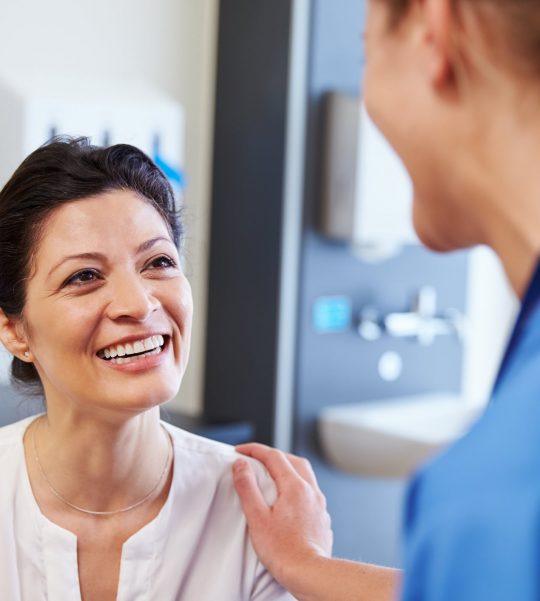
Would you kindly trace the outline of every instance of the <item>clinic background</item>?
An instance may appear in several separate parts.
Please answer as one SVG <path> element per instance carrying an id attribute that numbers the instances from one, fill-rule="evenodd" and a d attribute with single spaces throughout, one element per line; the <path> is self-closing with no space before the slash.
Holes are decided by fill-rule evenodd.
<path id="1" fill-rule="evenodd" d="M 358 182 L 353 170 L 362 162 L 346 160 L 353 152 L 374 158 L 370 166 L 386 166 L 387 157 L 359 135 L 342 137 L 344 131 L 356 131 L 364 118 L 354 111 L 361 97 L 363 1 L 350 0 L 97 0 L 90 5 L 66 0 L 3 0 L 0 24 L 0 85 L 12 77 L 64 79 L 64 85 L 83 80 L 96 82 L 96 94 L 107 99 L 109 82 L 137 82 L 159 90 L 182 107 L 187 238 L 186 270 L 194 292 L 195 318 L 190 364 L 180 394 L 170 405 L 170 413 L 193 430 L 233 442 L 248 436 L 310 457 L 334 517 L 337 555 L 392 565 L 400 565 L 399 532 L 407 462 L 420 460 L 429 450 L 466 429 L 467 419 L 442 433 L 438 423 L 454 424 L 457 407 L 469 419 L 484 406 L 516 307 L 496 262 L 486 250 L 437 257 L 409 241 L 389 254 L 370 255 L 362 245 L 366 231 L 344 232 L 335 227 L 335 200 L 329 184 L 337 165 L 348 165 L 345 180 Z M 35 409 L 7 386 L 5 371 L 0 377 L 0 423 L 6 423 Z M 399 191 L 390 189 L 387 206 L 373 203 L 379 221 L 393 232 L 401 229 L 400 206 L 390 204 Z M 451 310 L 463 317 L 464 338 L 450 331 L 426 336 L 429 327 L 449 322 Z M 367 216 L 367 191 L 358 201 Z M 376 179 L 364 190 L 381 188 Z M 379 228 L 374 238 L 387 236 Z"/>

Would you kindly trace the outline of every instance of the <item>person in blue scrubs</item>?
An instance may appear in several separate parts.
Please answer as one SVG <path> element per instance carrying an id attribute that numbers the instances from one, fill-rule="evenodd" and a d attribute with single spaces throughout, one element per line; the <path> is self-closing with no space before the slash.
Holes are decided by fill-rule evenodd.
<path id="1" fill-rule="evenodd" d="M 235 466 L 235 480 L 257 552 L 263 562 L 296 598 L 305 601 L 386 600 L 400 598 L 406 601 L 539 601 L 540 593 L 540 168 L 540 3 L 536 0 L 368 0 L 364 94 L 369 113 L 400 155 L 414 182 L 414 228 L 426 246 L 436 251 L 449 251 L 481 244 L 490 246 L 498 255 L 522 307 L 496 381 L 491 401 L 484 415 L 458 443 L 422 469 L 411 482 L 404 511 L 404 572 L 331 558 L 332 535 L 323 497 L 308 462 L 261 445 L 246 445 L 239 450 L 264 462 L 277 484 L 278 498 L 271 507 L 262 500 L 249 465 L 240 459 Z"/>

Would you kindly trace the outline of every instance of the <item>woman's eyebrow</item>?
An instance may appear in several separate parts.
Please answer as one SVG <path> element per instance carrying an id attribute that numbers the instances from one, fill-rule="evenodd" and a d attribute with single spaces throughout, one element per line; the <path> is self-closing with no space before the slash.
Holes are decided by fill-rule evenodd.
<path id="1" fill-rule="evenodd" d="M 169 243 L 172 244 L 172 242 L 169 238 L 163 237 L 157 237 L 152 239 L 151 239 L 142 243 L 136 250 L 136 254 L 139 254 L 148 250 L 158 242 L 160 241 L 164 241 Z"/>
<path id="2" fill-rule="evenodd" d="M 49 271 L 47 277 L 51 276 L 53 272 L 57 270 L 61 266 L 65 263 L 71 260 L 82 259 L 90 259 L 103 261 L 106 257 L 102 254 L 97 252 L 85 252 L 87 253 L 82 253 L 71 255 L 65 257 Z"/>
<path id="3" fill-rule="evenodd" d="M 88 259 L 102 261 L 106 261 L 106 257 L 104 254 L 97 252 L 85 252 L 64 257 L 61 261 L 50 270 L 47 277 L 51 276 L 53 272 L 66 262 L 79 259 Z M 148 250 L 158 242 L 163 241 L 173 244 L 171 240 L 165 237 L 157 237 L 146 241 L 141 244 L 136 248 L 135 253 L 140 254 Z"/>

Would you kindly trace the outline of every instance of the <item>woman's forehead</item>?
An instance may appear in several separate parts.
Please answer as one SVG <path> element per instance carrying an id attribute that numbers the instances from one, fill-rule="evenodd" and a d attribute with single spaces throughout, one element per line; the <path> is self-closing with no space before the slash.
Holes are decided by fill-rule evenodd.
<path id="1" fill-rule="evenodd" d="M 140 244 L 146 236 L 154 237 L 163 236 L 170 240 L 169 230 L 163 218 L 151 204 L 132 191 L 120 190 L 105 193 L 98 196 L 77 200 L 63 204 L 53 211 L 43 226 L 36 252 L 37 258 L 45 253 L 55 255 L 76 252 L 86 252 L 89 247 L 94 251 L 121 244 L 131 246 Z"/>

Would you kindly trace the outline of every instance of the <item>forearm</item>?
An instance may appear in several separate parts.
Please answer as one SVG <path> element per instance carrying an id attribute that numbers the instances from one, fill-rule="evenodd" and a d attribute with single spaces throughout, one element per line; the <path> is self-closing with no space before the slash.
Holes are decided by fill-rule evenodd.
<path id="1" fill-rule="evenodd" d="M 292 567 L 287 575 L 282 579 L 289 584 L 289 590 L 298 601 L 393 601 L 397 600 L 401 579 L 401 571 L 368 564 L 358 563 L 350 561 L 324 558 L 320 557 L 313 560 L 309 566 Z"/>

